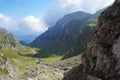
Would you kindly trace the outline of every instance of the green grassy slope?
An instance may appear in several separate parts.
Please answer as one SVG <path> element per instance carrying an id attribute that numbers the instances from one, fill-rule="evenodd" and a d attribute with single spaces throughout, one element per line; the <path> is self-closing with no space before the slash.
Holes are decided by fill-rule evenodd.
<path id="1" fill-rule="evenodd" d="M 15 49 L 13 49 L 9 47 L 7 49 L 4 48 L 4 49 L 0 49 L 0 54 L 4 55 L 5 58 L 7 58 L 7 60 L 8 60 L 13 63 L 15 66 L 18 67 L 19 69 L 25 69 L 26 66 L 31 65 L 35 62 L 35 59 L 34 58 L 30 57 L 30 55 L 34 54 L 33 50 L 29 47 L 18 44 L 18 47 L 17 47 L 18 49 L 15 50 Z M 23 56 L 18 54 L 18 52 L 24 55 Z M 29 55 L 29 56 L 26 56 L 26 55 Z M 31 54 L 29 55 L 29 54 Z"/>

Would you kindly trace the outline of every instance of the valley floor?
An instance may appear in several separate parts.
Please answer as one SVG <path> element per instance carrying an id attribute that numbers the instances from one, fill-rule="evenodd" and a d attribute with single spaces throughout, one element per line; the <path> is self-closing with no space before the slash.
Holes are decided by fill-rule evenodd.
<path id="1" fill-rule="evenodd" d="M 26 70 L 19 75 L 19 79 L 17 80 L 62 80 L 63 76 L 64 70 L 62 70 L 56 67 L 56 68 L 52 66 L 48 65 L 44 63 L 37 63 L 33 66 L 35 67 L 27 67 Z"/>
<path id="2" fill-rule="evenodd" d="M 80 59 L 81 55 L 70 58 L 69 59 L 61 60 L 62 56 L 56 56 L 58 55 L 51 56 L 47 58 L 37 58 L 33 57 L 36 52 L 37 54 L 37 49 L 32 49 L 28 47 L 24 47 L 24 48 L 21 46 L 18 47 L 22 50 L 12 49 L 2 49 L 0 50 L 0 54 L 6 58 L 5 60 L 4 58 L 5 64 L 1 62 L 0 63 L 1 64 L 7 67 L 0 66 L 0 74 L 1 72 L 0 76 L 0 80 L 62 80 L 63 76 L 65 71 L 71 69 L 71 67 L 76 65 L 77 64 L 81 64 L 81 60 Z M 6 74 L 3 74 L 4 73 Z"/>

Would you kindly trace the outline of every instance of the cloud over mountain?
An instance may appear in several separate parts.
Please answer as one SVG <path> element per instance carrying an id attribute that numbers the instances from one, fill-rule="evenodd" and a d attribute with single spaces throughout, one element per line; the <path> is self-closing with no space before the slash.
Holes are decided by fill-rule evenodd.
<path id="1" fill-rule="evenodd" d="M 79 10 L 90 13 L 94 13 L 100 9 L 101 9 L 113 3 L 115 1 L 113 0 L 64 0 L 64 3 L 61 5 L 64 9 L 66 7 L 70 7 L 71 5 L 71 8 L 74 7 L 74 9 Z M 63 0 L 59 0 L 61 1 Z"/>
<path id="2" fill-rule="evenodd" d="M 36 37 L 36 35 L 37 35 L 47 30 L 48 28 L 48 27 L 44 22 L 42 19 L 38 18 L 35 17 L 31 15 L 29 16 L 23 17 L 25 18 L 17 19 L 13 18 L 1 13 L 0 14 L 0 27 L 2 27 L 10 31 L 21 39 L 24 39 L 21 37 L 24 37 L 24 34 L 26 38 L 26 35 L 31 35 L 32 37 L 32 35 Z"/>
<path id="3" fill-rule="evenodd" d="M 48 26 L 46 25 L 42 19 L 38 18 L 35 17 L 30 15 L 30 16 L 25 17 L 21 20 L 19 21 L 18 26 L 19 27 L 23 30 L 26 29 L 24 30 L 29 30 L 31 32 L 37 32 L 41 33 L 45 31 L 46 29 L 47 31 Z"/>
<path id="4" fill-rule="evenodd" d="M 113 3 L 115 1 L 113 0 L 56 0 L 54 4 L 52 4 L 49 10 L 48 11 L 48 12 L 45 17 L 45 20 L 48 25 L 54 25 L 57 20 L 58 20 L 66 14 L 77 11 L 83 11 L 89 13 L 94 13 L 99 10 L 104 8 L 105 7 L 106 7 Z"/>

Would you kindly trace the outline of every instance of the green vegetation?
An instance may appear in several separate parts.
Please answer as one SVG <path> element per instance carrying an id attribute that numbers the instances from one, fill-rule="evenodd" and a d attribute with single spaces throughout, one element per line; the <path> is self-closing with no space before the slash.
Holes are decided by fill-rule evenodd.
<path id="1" fill-rule="evenodd" d="M 39 74 L 45 74 L 49 75 L 49 74 L 53 73 L 51 69 L 44 72 L 43 70 L 41 73 L 34 73 L 35 71 L 30 69 L 35 69 L 37 72 L 40 65 L 38 67 L 37 63 L 42 65 L 42 63 L 49 67 L 51 64 L 53 68 L 54 67 L 58 67 L 61 68 L 62 66 L 62 69 L 67 70 L 71 68 L 75 65 L 82 64 L 81 57 L 82 56 L 78 54 L 81 54 L 85 49 L 85 47 L 89 37 L 92 32 L 92 31 L 97 24 L 97 20 L 96 16 L 93 16 L 89 18 L 91 19 L 84 18 L 86 19 L 81 19 L 71 20 L 68 24 L 64 25 L 63 29 L 58 29 L 60 33 L 58 34 L 57 34 L 56 38 L 54 38 L 55 33 L 56 35 L 56 29 L 54 34 L 54 31 L 53 33 L 53 37 L 50 36 L 50 40 L 48 36 L 46 36 L 45 40 L 43 38 L 43 41 L 39 42 L 41 40 L 36 41 L 35 45 L 41 46 L 38 48 L 42 48 L 43 49 L 33 48 L 26 46 L 21 45 L 17 39 L 10 33 L 3 30 L 4 31 L 0 31 L 0 54 L 3 54 L 4 61 L 10 61 L 12 65 L 16 67 L 21 71 L 22 71 L 25 76 L 28 75 L 31 77 L 35 77 Z M 0 68 L 0 74 L 5 74 L 6 76 L 9 72 L 9 70 Z M 26 74 L 25 71 L 28 70 L 28 71 Z M 63 25 L 64 24 L 61 24 L 61 28 Z M 46 39 L 48 41 L 45 41 Z M 82 66 L 79 67 L 82 68 Z M 55 40 L 53 39 L 57 39 Z M 34 46 L 36 47 L 38 46 Z M 1 59 L 2 61 L 2 58 Z M 63 59 L 65 60 L 62 60 Z M 29 71 L 30 70 L 32 71 Z"/>
<path id="2" fill-rule="evenodd" d="M 17 53 L 19 52 L 25 55 L 32 53 L 31 54 L 34 52 L 31 50 L 31 48 L 24 46 L 19 45 L 18 47 L 21 47 L 20 50 L 14 50 L 10 48 L 6 49 L 0 49 L 0 52 L 5 55 L 3 56 L 5 57 L 10 61 L 14 64 L 12 65 L 14 65 L 20 69 L 21 70 L 25 69 L 26 66 L 31 65 L 35 62 L 35 59 L 29 56 L 30 57 L 26 56 L 22 56 Z"/>
<path id="3" fill-rule="evenodd" d="M 18 40 L 17 40 L 15 36 L 6 30 L 1 28 L 0 29 L 0 46 L 2 47 L 6 45 L 7 46 L 11 46 L 15 47 Z"/>
<path id="4" fill-rule="evenodd" d="M 59 43 L 53 42 L 53 43 L 48 45 L 48 46 L 43 49 L 37 50 L 37 53 L 33 56 L 36 58 L 40 59 L 40 61 L 47 62 L 52 62 L 60 60 L 64 55 L 65 52 L 63 51 L 65 50 L 63 46 L 59 41 Z M 54 52 L 54 53 L 53 54 L 53 52 Z"/>
<path id="5" fill-rule="evenodd" d="M 52 54 L 54 55 L 49 56 L 51 57 L 45 58 L 40 58 L 40 61 L 47 62 L 60 61 L 58 60 L 62 59 L 63 56 Z"/>
<path id="6" fill-rule="evenodd" d="M 86 24 L 86 26 L 92 28 L 96 27 L 97 24 L 95 23 L 89 23 L 91 24 Z"/>
<path id="7" fill-rule="evenodd" d="M 0 75 L 7 75 L 8 74 L 8 70 L 6 69 L 4 69 L 0 68 Z"/>
<path id="8" fill-rule="evenodd" d="M 39 61 L 46 62 L 50 62 L 59 61 L 61 58 L 62 60 L 63 54 L 57 53 L 47 53 L 43 50 L 39 50 L 38 53 L 34 54 L 34 58 L 37 58 L 41 60 Z"/>

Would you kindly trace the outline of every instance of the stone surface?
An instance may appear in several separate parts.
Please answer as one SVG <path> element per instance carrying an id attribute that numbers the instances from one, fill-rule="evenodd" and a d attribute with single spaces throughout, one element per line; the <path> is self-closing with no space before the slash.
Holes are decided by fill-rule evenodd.
<path id="1" fill-rule="evenodd" d="M 87 79 L 88 80 L 103 80 L 92 76 L 88 76 Z"/>
<path id="2" fill-rule="evenodd" d="M 67 73 L 63 79 L 63 80 L 120 80 L 120 2 L 119 2 L 120 0 L 116 0 L 114 4 L 108 8 L 103 12 L 101 14 L 99 18 L 99 21 L 96 29 L 88 43 L 87 46 L 86 50 L 82 57 L 83 65 L 83 67 L 80 71 L 80 69 L 78 66 L 75 70 L 74 68 Z M 75 76 L 71 75 L 67 75 L 71 73 L 71 71 L 74 72 Z M 95 77 L 90 77 L 93 76 Z M 78 78 L 79 75 L 79 79 Z M 72 71 L 73 70 L 75 71 Z"/>
<path id="3" fill-rule="evenodd" d="M 14 77 L 14 80 L 18 79 L 17 78 L 16 73 L 18 71 L 17 68 L 15 68 L 11 62 L 5 58 L 3 57 L 5 56 L 0 55 L 0 73 L 1 71 L 0 76 L 0 80 L 13 80 Z M 2 73 L 2 74 L 1 75 L 1 73 Z"/>
<path id="4" fill-rule="evenodd" d="M 116 0 L 116 3 L 120 3 L 120 0 Z"/>

